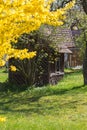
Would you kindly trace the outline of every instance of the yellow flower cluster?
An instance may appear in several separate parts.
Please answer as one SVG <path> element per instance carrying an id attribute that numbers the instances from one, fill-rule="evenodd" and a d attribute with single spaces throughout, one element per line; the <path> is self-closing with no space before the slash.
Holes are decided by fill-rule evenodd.
<path id="1" fill-rule="evenodd" d="M 50 11 L 50 4 L 54 1 L 52 0 L 0 0 L 0 66 L 4 65 L 4 63 L 3 59 L 4 55 L 6 55 L 8 56 L 6 60 L 7 60 L 12 57 L 23 59 L 26 58 L 33 58 L 36 54 L 36 52 L 29 52 L 26 50 L 19 50 L 13 49 L 10 43 L 12 42 L 10 41 L 14 41 L 16 42 L 18 37 L 22 34 L 25 33 L 30 33 L 30 32 L 38 29 L 41 25 L 42 24 L 47 24 L 57 26 L 59 26 L 63 24 L 63 19 L 65 19 L 64 13 L 65 14 L 67 10 L 73 6 L 75 1 L 74 0 L 68 4 L 62 9 L 58 9 L 57 11 L 51 12 Z"/>
<path id="2" fill-rule="evenodd" d="M 26 58 L 28 58 L 29 59 L 34 57 L 35 55 L 36 57 L 36 52 L 35 51 L 33 52 L 28 52 L 28 50 L 26 49 L 22 50 L 14 49 L 12 55 L 10 53 L 10 58 L 15 57 L 17 59 L 18 57 L 21 61 L 22 60 Z"/>
<path id="3" fill-rule="evenodd" d="M 72 1 L 67 4 L 66 5 L 64 9 L 65 10 L 72 8 L 76 1 L 77 0 L 74 0 Z"/>
<path id="4" fill-rule="evenodd" d="M 14 73 L 17 69 L 15 66 L 11 65 L 10 67 L 11 71 L 14 71 Z"/>
<path id="5" fill-rule="evenodd" d="M 5 65 L 5 61 L 4 60 L 0 60 L 0 66 L 4 66 Z"/>
<path id="6" fill-rule="evenodd" d="M 6 117 L 0 117 L 0 122 L 5 122 L 6 121 Z"/>

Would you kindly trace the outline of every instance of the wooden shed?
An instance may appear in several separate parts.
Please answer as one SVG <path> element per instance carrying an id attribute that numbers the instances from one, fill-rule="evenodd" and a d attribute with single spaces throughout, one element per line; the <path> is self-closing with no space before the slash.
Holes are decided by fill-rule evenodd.
<path id="1" fill-rule="evenodd" d="M 11 64 L 16 66 L 19 68 L 20 68 L 19 66 L 23 65 L 23 71 L 19 69 L 17 72 L 13 72 L 9 71 L 9 80 L 12 84 L 13 83 L 21 85 L 27 85 L 32 86 L 30 85 L 41 86 L 46 85 L 50 83 L 50 84 L 54 84 L 58 83 L 59 79 L 60 81 L 64 75 L 64 69 L 66 61 L 65 62 L 66 55 L 68 56 L 67 59 L 68 65 L 71 65 L 71 59 L 68 58 L 71 56 L 72 56 L 75 49 L 75 44 L 73 39 L 72 32 L 70 29 L 62 28 L 56 28 L 49 26 L 43 26 L 45 27 L 41 27 L 38 33 L 32 34 L 26 34 L 26 36 L 21 36 L 24 38 L 20 38 L 18 41 L 19 43 L 17 44 L 19 49 L 22 44 L 22 49 L 25 48 L 27 48 L 32 51 L 36 50 L 37 52 L 37 56 L 30 60 L 24 59 L 26 60 L 20 61 L 21 60 L 10 59 L 9 64 L 9 65 Z M 24 71 L 27 74 L 25 75 L 24 76 Z M 23 39 L 27 39 L 27 41 L 25 40 Z"/>

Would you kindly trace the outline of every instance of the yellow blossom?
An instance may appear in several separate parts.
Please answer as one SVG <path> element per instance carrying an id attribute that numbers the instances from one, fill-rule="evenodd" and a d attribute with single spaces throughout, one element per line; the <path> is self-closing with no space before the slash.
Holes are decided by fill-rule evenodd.
<path id="1" fill-rule="evenodd" d="M 1 59 L 0 62 L 0 66 L 4 66 L 5 65 L 5 61 Z"/>
<path id="2" fill-rule="evenodd" d="M 17 69 L 15 66 L 11 65 L 10 67 L 11 71 L 14 71 L 14 73 Z"/>
<path id="3" fill-rule="evenodd" d="M 5 122 L 6 121 L 6 117 L 0 117 L 0 122 Z"/>

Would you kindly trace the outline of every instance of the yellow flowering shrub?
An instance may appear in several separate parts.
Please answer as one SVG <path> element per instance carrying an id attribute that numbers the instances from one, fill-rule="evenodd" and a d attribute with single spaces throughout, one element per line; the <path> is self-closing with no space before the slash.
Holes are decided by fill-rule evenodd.
<path id="1" fill-rule="evenodd" d="M 5 122 L 6 121 L 6 117 L 0 117 L 0 122 Z"/>
<path id="2" fill-rule="evenodd" d="M 0 66 L 4 66 L 5 65 L 5 61 L 4 60 L 0 60 Z"/>
<path id="3" fill-rule="evenodd" d="M 75 2 L 74 0 L 68 4 L 63 8 L 55 11 L 50 12 L 50 4 L 54 1 L 52 0 L 0 0 L 0 66 L 2 66 L 5 64 L 3 60 L 4 55 L 7 55 L 6 61 L 10 58 L 15 57 L 13 58 L 18 58 L 22 60 L 25 58 L 29 58 L 27 59 L 33 58 L 36 54 L 36 52 L 29 52 L 27 49 L 21 50 L 16 49 L 11 46 L 11 42 L 13 41 L 15 45 L 17 39 L 21 34 L 25 33 L 29 33 L 32 31 L 36 30 L 43 24 L 47 24 L 57 26 L 59 26 L 63 24 L 63 22 L 62 22 L 65 18 L 65 14 L 67 10 L 73 6 Z"/>

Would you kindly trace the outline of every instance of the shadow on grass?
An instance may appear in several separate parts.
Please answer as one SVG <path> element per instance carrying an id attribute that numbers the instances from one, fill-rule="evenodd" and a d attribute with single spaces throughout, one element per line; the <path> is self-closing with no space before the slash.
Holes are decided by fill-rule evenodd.
<path id="1" fill-rule="evenodd" d="M 81 91 L 83 87 L 82 85 L 80 86 L 76 86 L 70 89 L 64 89 L 56 90 L 51 92 L 51 89 L 47 90 L 47 94 L 46 92 L 42 93 L 41 92 L 37 94 L 33 93 L 32 96 L 27 93 L 26 95 L 26 92 L 24 96 L 20 93 L 4 92 L 1 94 L 0 95 L 0 114 L 15 113 L 33 114 L 35 113 L 44 115 L 44 112 L 48 114 L 51 110 L 58 111 L 60 109 L 67 108 L 69 107 L 71 109 L 76 108 L 76 105 L 78 101 L 72 101 L 74 100 L 66 102 L 61 102 L 61 100 L 57 99 L 53 100 L 50 104 L 50 100 L 48 99 L 49 100 L 44 100 L 44 102 L 40 103 L 39 100 L 41 97 L 47 96 L 60 95 L 62 96 L 63 94 L 66 99 L 66 96 L 67 92 L 72 93 L 72 91 L 76 92 L 77 91 L 81 92 Z M 86 88 L 85 86 L 83 90 L 85 91 L 85 88 L 87 91 L 87 86 Z M 54 104 L 56 103 L 57 105 Z M 65 100 L 64 98 L 63 100 Z"/>
<path id="2" fill-rule="evenodd" d="M 7 95 L 3 95 L 3 99 L 4 98 L 8 100 L 6 101 L 0 100 L 0 114 L 24 114 L 26 115 L 30 114 L 28 115 L 37 114 L 44 115 L 45 113 L 45 115 L 49 114 L 53 114 L 57 112 L 58 113 L 61 111 L 59 110 L 68 109 L 76 109 L 77 105 L 81 103 L 81 101 L 80 103 L 81 99 L 77 100 L 78 99 L 72 100 L 74 99 L 70 100 L 66 100 L 67 96 L 61 97 L 61 99 L 57 98 L 57 97 L 54 99 L 50 98 L 52 97 L 48 98 L 50 97 L 43 99 L 45 98 L 40 98 L 43 96 L 32 97 L 28 97 L 30 98 L 24 97 L 24 98 L 20 96 L 16 97 L 13 96 L 15 95 L 8 95 L 10 94 Z M 4 96 L 5 96 L 7 97 L 5 98 Z M 84 103 L 83 105 L 85 105 Z M 58 93 L 57 94 L 58 96 Z"/>
<path id="3" fill-rule="evenodd" d="M 16 92 L 21 92 L 26 90 L 27 88 L 27 86 L 21 86 L 13 84 L 11 84 L 7 81 L 5 82 L 0 82 L 0 92 L 9 92 L 7 91 Z"/>
<path id="4" fill-rule="evenodd" d="M 70 92 L 74 90 L 77 92 L 77 90 L 79 90 L 81 88 L 86 87 L 83 85 L 79 85 L 81 86 L 73 86 L 72 88 L 66 89 L 62 89 L 54 90 L 53 94 L 59 95 L 66 94 L 68 92 Z"/>
<path id="5" fill-rule="evenodd" d="M 76 107 L 78 100 L 74 100 L 66 102 L 65 101 L 66 97 L 69 96 L 83 93 L 86 91 L 87 91 L 87 87 L 83 86 L 84 85 L 74 86 L 72 84 L 72 88 L 62 89 L 57 87 L 57 89 L 55 89 L 51 87 L 44 87 L 33 89 L 27 89 L 27 87 L 18 86 L 10 84 L 7 82 L 3 83 L 0 83 L 0 114 L 15 113 L 16 113 L 32 114 L 33 113 L 42 114 L 46 113 L 46 114 L 50 113 L 51 110 L 55 111 L 59 111 L 59 109 L 61 109 L 69 107 L 71 109 Z M 60 99 L 59 98 L 54 100 L 49 99 L 49 98 L 41 102 L 40 101 L 39 99 L 43 99 L 42 98 L 47 96 L 51 97 L 56 95 L 61 96 L 61 99 L 63 94 L 64 96 L 64 102 Z M 25 92 L 21 93 L 23 91 Z M 25 91 L 23 90 L 27 90 Z M 80 100 L 79 101 L 80 103 Z"/>
<path id="6" fill-rule="evenodd" d="M 38 97 L 46 96 L 55 95 L 59 95 L 66 94 L 68 92 L 72 92 L 73 91 L 78 92 L 76 91 L 80 92 L 83 92 L 84 91 L 83 87 L 84 88 L 86 89 L 87 87 L 86 87 L 83 85 L 76 86 L 72 86 L 72 88 L 62 89 L 61 88 L 53 89 L 49 87 L 41 87 L 38 89 L 37 87 L 35 90 L 31 87 L 32 88 L 29 88 L 25 86 L 19 86 L 10 84 L 7 82 L 3 83 L 0 83 L 0 92 L 9 93 L 7 92 L 14 93 L 19 93 L 23 91 L 25 92 L 26 91 L 29 89 L 28 93 L 29 91 L 29 95 L 31 90 L 32 93 L 31 93 L 34 99 L 35 96 L 35 98 Z M 35 92 L 32 91 L 33 89 L 34 91 Z M 82 87 L 82 91 L 81 90 Z M 32 100 L 33 102 L 33 99 Z"/>

